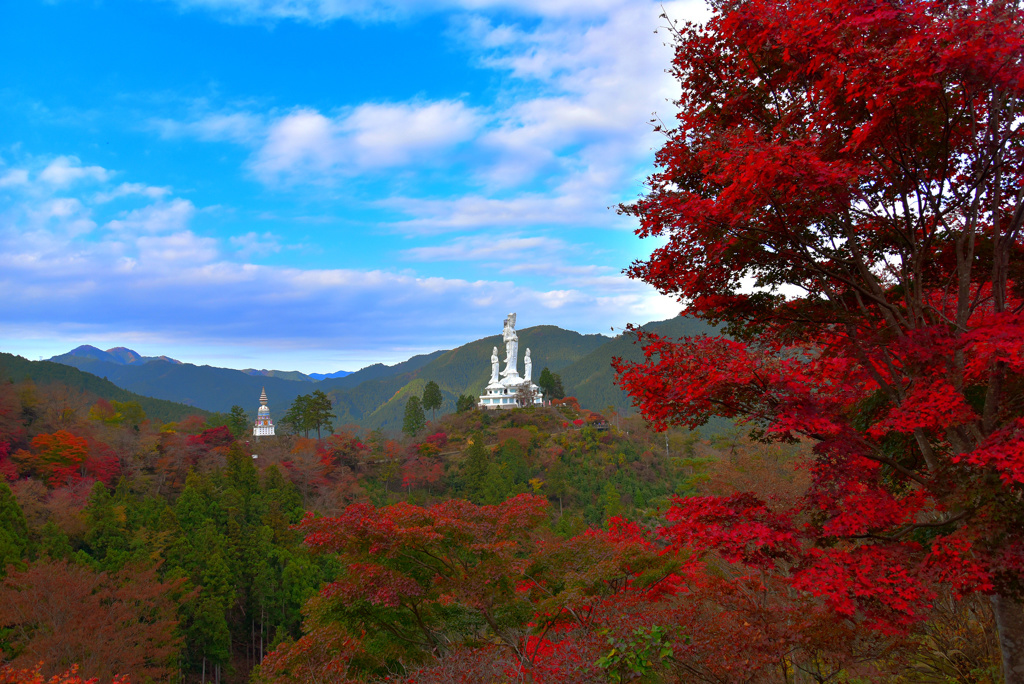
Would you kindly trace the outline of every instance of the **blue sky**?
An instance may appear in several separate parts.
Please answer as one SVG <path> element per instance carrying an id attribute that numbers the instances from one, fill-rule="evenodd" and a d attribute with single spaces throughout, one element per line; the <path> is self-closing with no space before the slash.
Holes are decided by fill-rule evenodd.
<path id="1" fill-rule="evenodd" d="M 122 0 L 19 0 L 0 11 L 0 277 L 0 349 L 33 358 L 53 356 L 79 344 L 130 347 L 145 355 L 167 354 L 192 363 L 324 372 L 395 361 L 499 332 L 504 314 L 516 310 L 520 327 L 550 323 L 586 333 L 673 316 L 678 305 L 620 272 L 655 246 L 635 238 L 632 223 L 608 208 L 638 195 L 661 139 L 648 124 L 653 112 L 669 121 L 674 93 L 659 3 L 640 0 Z M 664 4 L 673 18 L 700 20 L 706 10 L 700 1 Z"/>

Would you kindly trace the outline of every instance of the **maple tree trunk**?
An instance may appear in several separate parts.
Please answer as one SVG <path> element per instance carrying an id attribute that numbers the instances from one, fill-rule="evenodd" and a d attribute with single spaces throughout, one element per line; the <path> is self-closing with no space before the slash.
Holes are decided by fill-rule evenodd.
<path id="1" fill-rule="evenodd" d="M 994 594 L 991 599 L 999 640 L 1005 684 L 1024 684 L 1024 604 L 1004 595 Z"/>

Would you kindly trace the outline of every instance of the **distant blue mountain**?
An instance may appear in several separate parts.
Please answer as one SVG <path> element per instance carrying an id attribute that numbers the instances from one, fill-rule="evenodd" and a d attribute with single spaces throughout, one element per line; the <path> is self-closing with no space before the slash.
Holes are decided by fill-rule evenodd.
<path id="1" fill-rule="evenodd" d="M 90 345 L 82 345 L 65 354 L 53 357 L 49 361 L 75 366 L 79 365 L 68 361 L 89 359 L 119 365 L 141 365 L 153 361 L 162 361 L 174 364 L 181 364 L 181 362 L 166 356 L 150 357 L 144 357 L 133 350 L 123 347 L 112 348 L 105 351 Z"/>
<path id="2" fill-rule="evenodd" d="M 353 372 L 340 370 L 333 373 L 324 374 L 322 373 L 312 373 L 308 374 L 308 376 L 317 380 L 320 380 L 345 377 L 352 374 Z"/>

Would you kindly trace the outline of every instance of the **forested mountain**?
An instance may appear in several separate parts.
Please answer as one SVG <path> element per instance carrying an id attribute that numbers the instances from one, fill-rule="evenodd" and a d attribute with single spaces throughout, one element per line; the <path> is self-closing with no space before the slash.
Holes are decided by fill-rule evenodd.
<path id="1" fill-rule="evenodd" d="M 234 404 L 254 412 L 262 389 L 264 386 L 271 400 L 270 406 L 275 415 L 282 414 L 295 397 L 311 390 L 314 384 L 275 377 L 253 376 L 241 370 L 153 361 L 140 365 L 120 365 L 96 360 L 83 368 L 89 372 L 107 379 L 119 386 L 139 394 L 182 403 L 212 411 L 228 412 Z"/>
<path id="2" fill-rule="evenodd" d="M 110 401 L 137 402 L 148 417 L 164 422 L 179 421 L 191 415 L 209 416 L 209 412 L 179 403 L 137 394 L 119 387 L 109 380 L 64 364 L 47 361 L 31 361 L 19 356 L 0 352 L 0 381 L 22 382 L 29 379 L 39 386 L 56 383 L 85 392 Z"/>
<path id="3" fill-rule="evenodd" d="M 349 389 L 371 380 L 376 380 L 404 374 L 416 371 L 445 352 L 445 350 L 440 350 L 428 354 L 416 355 L 405 361 L 389 366 L 380 363 L 371 365 L 353 373 L 340 377 L 324 379 L 319 387 L 323 391 L 327 392 L 332 390 Z"/>
<path id="4" fill-rule="evenodd" d="M 339 424 L 352 422 L 366 428 L 397 431 L 401 426 L 405 402 L 409 395 L 421 393 L 426 383 L 432 380 L 438 384 L 444 398 L 440 413 L 454 412 L 457 396 L 467 393 L 477 395 L 481 393 L 489 378 L 491 349 L 496 346 L 503 355 L 503 345 L 500 334 L 475 341 L 452 350 L 431 354 L 428 362 L 401 374 L 355 382 L 361 371 L 338 381 L 324 381 L 319 385 L 334 401 Z M 608 337 L 596 334 L 585 335 L 550 325 L 542 325 L 519 330 L 520 367 L 522 371 L 522 358 L 527 348 L 531 349 L 534 381 L 544 367 L 557 371 L 583 358 L 609 341 Z M 349 388 L 328 391 L 329 382 L 344 384 Z"/>
<path id="5" fill-rule="evenodd" d="M 577 398 L 581 405 L 596 410 L 603 410 L 610 405 L 620 412 L 631 410 L 630 398 L 615 383 L 615 374 L 611 364 L 613 357 L 619 357 L 625 360 L 638 361 L 643 360 L 643 348 L 636 343 L 636 335 L 629 333 L 622 333 L 562 370 L 550 369 L 560 374 L 566 393 Z M 700 320 L 687 317 L 677 317 L 649 323 L 642 326 L 644 331 L 674 338 L 715 332 L 715 328 Z"/>
<path id="6" fill-rule="evenodd" d="M 479 395 L 488 381 L 490 350 L 496 346 L 503 357 L 502 336 L 494 335 L 451 349 L 419 355 L 394 365 L 375 364 L 346 375 L 318 381 L 303 373 L 247 369 L 236 370 L 151 359 L 144 363 L 115 362 L 108 359 L 115 350 L 103 351 L 85 347 L 55 358 L 102 377 L 132 392 L 200 407 L 211 411 L 228 412 L 234 404 L 252 412 L 262 388 L 267 388 L 272 416 L 279 420 L 296 397 L 318 389 L 329 395 L 334 405 L 335 425 L 356 424 L 367 429 L 399 430 L 407 397 L 421 393 L 427 381 L 437 382 L 444 398 L 440 413 L 453 412 L 457 398 L 463 394 Z M 613 356 L 637 361 L 643 354 L 631 333 L 610 337 L 598 334 L 582 334 L 547 324 L 519 330 L 520 370 L 527 347 L 532 351 L 534 382 L 545 367 L 561 375 L 566 394 L 577 397 L 581 405 L 600 411 L 610 406 L 622 413 L 631 410 L 629 399 L 614 383 Z M 675 318 L 643 325 L 645 330 L 673 337 L 711 332 L 713 328 L 696 319 Z"/>

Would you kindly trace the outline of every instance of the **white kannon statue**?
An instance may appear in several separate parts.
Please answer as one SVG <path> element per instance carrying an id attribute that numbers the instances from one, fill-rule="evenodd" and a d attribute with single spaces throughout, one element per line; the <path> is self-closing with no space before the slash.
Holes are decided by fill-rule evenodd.
<path id="1" fill-rule="evenodd" d="M 524 378 L 527 383 L 531 382 L 532 366 L 532 361 L 530 355 L 530 350 L 528 347 L 525 352 L 524 360 L 525 368 Z"/>
<path id="2" fill-rule="evenodd" d="M 515 330 L 516 314 L 511 312 L 504 322 L 503 337 L 506 348 L 505 369 L 501 372 L 501 376 L 518 375 L 517 367 L 518 363 L 518 337 Z"/>
<path id="3" fill-rule="evenodd" d="M 497 383 L 499 380 L 499 367 L 500 365 L 497 347 L 495 346 L 493 349 L 491 357 L 491 376 L 489 384 Z"/>

